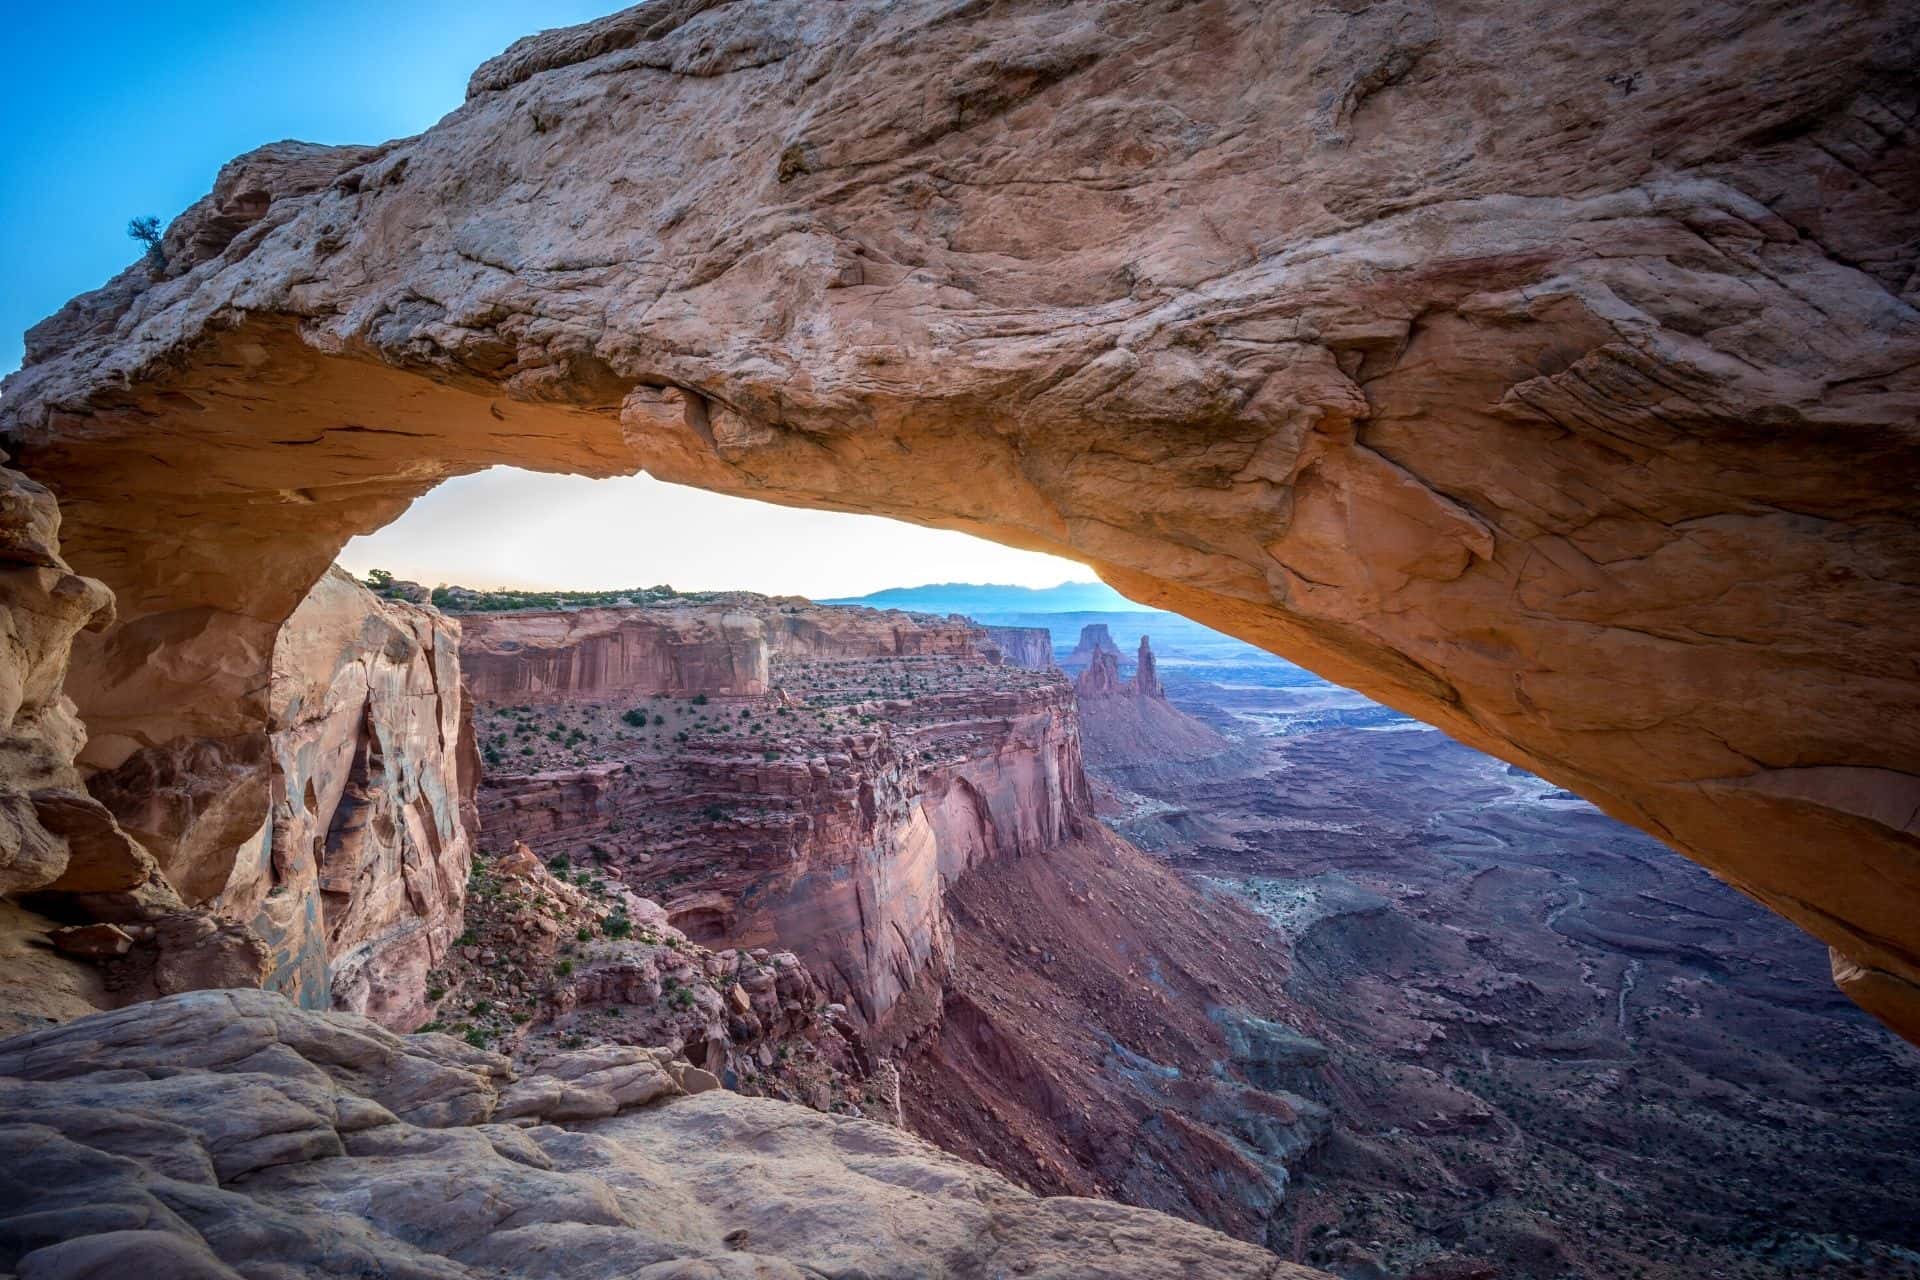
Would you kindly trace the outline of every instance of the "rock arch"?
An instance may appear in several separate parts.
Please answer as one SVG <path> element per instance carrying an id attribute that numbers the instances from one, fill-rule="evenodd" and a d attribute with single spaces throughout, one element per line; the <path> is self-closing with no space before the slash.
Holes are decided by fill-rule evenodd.
<path id="1" fill-rule="evenodd" d="M 892 515 L 1080 558 L 1125 591 L 1259 643 L 1565 785 L 1666 840 L 1832 944 L 1844 986 L 1910 1034 L 1920 1027 L 1920 531 L 1916 530 L 1920 169 L 1913 154 L 1915 23 L 1893 3 L 1707 5 L 1680 16 L 1650 0 L 1448 5 L 1167 4 L 659 3 L 520 42 L 475 73 L 466 103 L 424 135 L 375 147 L 272 146 L 236 160 L 165 236 L 165 268 L 138 265 L 36 328 L 0 412 L 17 463 L 59 494 L 69 559 L 119 594 L 120 622 L 76 652 L 74 683 L 99 769 L 205 742 L 245 760 L 261 729 L 272 635 L 338 548 L 447 476 L 501 462 L 597 475 L 634 471 L 783 502 Z"/>

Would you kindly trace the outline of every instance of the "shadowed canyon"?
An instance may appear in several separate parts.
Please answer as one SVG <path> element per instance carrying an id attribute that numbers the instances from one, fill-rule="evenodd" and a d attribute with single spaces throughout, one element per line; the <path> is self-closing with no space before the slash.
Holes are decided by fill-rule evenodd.
<path id="1" fill-rule="evenodd" d="M 1913 149 L 1920 22 L 1902 5 L 1016 3 L 656 1 L 521 40 L 474 72 L 464 102 L 421 135 L 360 147 L 277 142 L 234 159 L 135 264 L 34 327 L 0 397 L 0 713 L 0 1151 L 0 1271 L 16 1275 L 750 1277 L 1509 1277 L 1919 1275 L 1920 584 L 1920 166 Z M 597 477 L 647 474 L 719 492 L 947 528 L 1084 562 L 1137 607 L 1047 610 L 982 587 L 905 609 L 728 591 L 489 592 L 347 574 L 334 559 L 442 481 L 500 465 Z"/>

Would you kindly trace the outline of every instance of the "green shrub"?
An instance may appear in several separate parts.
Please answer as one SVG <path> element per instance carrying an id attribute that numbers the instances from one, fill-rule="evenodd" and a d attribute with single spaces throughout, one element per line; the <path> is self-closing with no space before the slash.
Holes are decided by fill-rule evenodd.
<path id="1" fill-rule="evenodd" d="M 162 269 L 166 266 L 166 260 L 162 244 L 163 234 L 158 218 L 153 216 L 142 216 L 129 219 L 126 230 L 128 236 L 144 246 L 147 259 L 152 267 Z"/>

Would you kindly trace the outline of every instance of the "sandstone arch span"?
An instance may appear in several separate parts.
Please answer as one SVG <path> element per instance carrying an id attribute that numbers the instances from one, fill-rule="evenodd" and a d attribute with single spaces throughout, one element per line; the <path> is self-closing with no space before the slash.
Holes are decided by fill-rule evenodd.
<path id="1" fill-rule="evenodd" d="M 498 462 L 603 475 L 630 470 L 785 502 L 883 513 L 1083 558 L 1120 588 L 1266 646 L 1578 791 L 1704 863 L 1832 944 L 1847 989 L 1911 1035 L 1920 1027 L 1920 532 L 1916 531 L 1920 173 L 1914 154 L 1916 22 L 1910 6 L 1879 4 L 1446 3 L 734 4 L 674 0 L 525 40 L 475 73 L 467 102 L 425 135 L 371 148 L 276 145 L 237 160 L 166 235 L 166 268 L 135 267 L 36 328 L 0 412 L 19 464 L 59 493 L 70 559 L 119 593 L 121 622 L 78 654 L 74 683 L 99 769 L 211 742 L 242 760 L 260 727 L 270 637 L 337 548 L 446 476 Z"/>

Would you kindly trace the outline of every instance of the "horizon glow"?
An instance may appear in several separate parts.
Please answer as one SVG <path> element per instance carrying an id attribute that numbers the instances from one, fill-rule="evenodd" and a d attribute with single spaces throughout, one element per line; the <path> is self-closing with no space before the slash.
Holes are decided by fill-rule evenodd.
<path id="1" fill-rule="evenodd" d="M 959 532 L 927 528 L 880 517 L 785 507 L 662 482 L 644 474 L 605 480 L 498 468 L 448 481 L 418 500 L 394 524 L 348 543 L 337 560 L 358 577 L 377 567 L 430 587 L 444 583 L 479 589 L 606 590 L 667 584 L 681 590 L 743 590 L 820 599 L 857 596 L 892 587 L 956 581 L 1037 587 L 1099 580 L 1087 567 L 1071 560 L 1010 548 Z"/>

